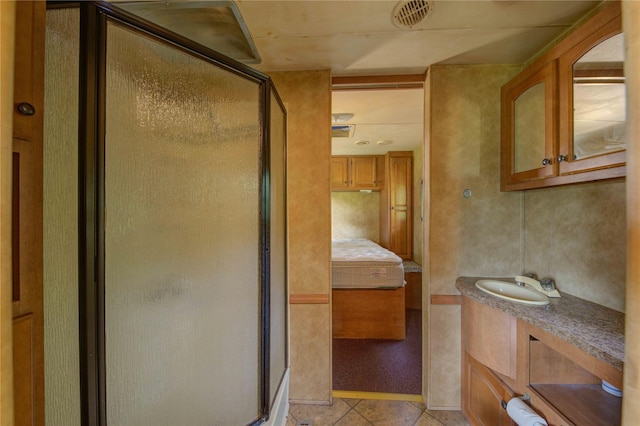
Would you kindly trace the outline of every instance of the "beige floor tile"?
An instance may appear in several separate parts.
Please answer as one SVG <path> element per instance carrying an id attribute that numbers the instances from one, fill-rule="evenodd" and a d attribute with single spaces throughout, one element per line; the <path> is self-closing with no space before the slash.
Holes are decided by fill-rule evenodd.
<path id="1" fill-rule="evenodd" d="M 464 426 L 468 425 L 461 411 L 445 410 L 433 410 L 426 413 L 436 419 L 442 424 L 446 426 Z"/>
<path id="2" fill-rule="evenodd" d="M 414 426 L 444 426 L 441 422 L 437 420 L 426 412 L 424 412 L 419 419 L 415 424 Z"/>
<path id="3" fill-rule="evenodd" d="M 371 426 L 372 424 L 355 410 L 351 410 L 341 419 L 334 425 L 336 426 Z"/>
<path id="4" fill-rule="evenodd" d="M 296 426 L 297 421 L 296 420 L 293 416 L 294 415 L 289 414 L 286 421 L 285 426 Z"/>
<path id="5" fill-rule="evenodd" d="M 349 406 L 353 407 L 358 404 L 361 400 L 361 399 L 343 398 L 343 399 Z"/>
<path id="6" fill-rule="evenodd" d="M 332 406 L 298 404 L 291 404 L 289 411 L 292 416 L 297 420 L 313 420 L 315 426 L 332 426 L 346 414 L 351 408 L 348 404 L 341 399 L 335 398 Z"/>
<path id="7" fill-rule="evenodd" d="M 425 404 L 422 402 L 411 401 L 411 405 L 412 404 L 417 407 L 422 411 L 424 411 L 426 408 Z"/>
<path id="8" fill-rule="evenodd" d="M 353 408 L 374 425 L 379 426 L 401 426 L 406 425 L 413 426 L 420 416 L 423 411 L 409 402 L 403 401 L 363 400 Z"/>

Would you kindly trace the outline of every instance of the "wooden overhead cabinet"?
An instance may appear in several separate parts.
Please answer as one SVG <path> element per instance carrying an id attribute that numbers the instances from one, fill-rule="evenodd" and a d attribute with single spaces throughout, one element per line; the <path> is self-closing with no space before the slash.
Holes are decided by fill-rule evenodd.
<path id="1" fill-rule="evenodd" d="M 384 156 L 333 156 L 331 163 L 331 190 L 336 191 L 380 190 L 384 185 Z"/>
<path id="2" fill-rule="evenodd" d="M 626 173 L 626 148 L 629 136 L 625 133 L 626 111 L 626 98 L 620 2 L 608 2 L 598 13 L 542 55 L 502 87 L 501 146 L 501 191 L 531 189 L 624 177 Z"/>

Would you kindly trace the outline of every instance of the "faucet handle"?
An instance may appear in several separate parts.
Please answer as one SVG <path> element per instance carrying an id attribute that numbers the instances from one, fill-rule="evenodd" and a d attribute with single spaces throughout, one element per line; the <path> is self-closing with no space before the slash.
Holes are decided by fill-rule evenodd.
<path id="1" fill-rule="evenodd" d="M 551 291 L 555 289 L 555 284 L 553 279 L 551 278 L 544 278 L 540 280 L 540 284 L 545 291 Z"/>

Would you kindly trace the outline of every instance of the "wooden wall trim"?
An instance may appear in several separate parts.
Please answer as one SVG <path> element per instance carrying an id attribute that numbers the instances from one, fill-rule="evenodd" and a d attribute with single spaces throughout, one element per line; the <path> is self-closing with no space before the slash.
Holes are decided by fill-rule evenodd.
<path id="1" fill-rule="evenodd" d="M 431 305 L 461 305 L 462 301 L 462 295 L 450 295 L 442 294 L 440 295 L 431 295 Z"/>
<path id="2" fill-rule="evenodd" d="M 368 76 L 345 76 L 341 77 L 337 76 L 332 78 L 332 90 L 351 90 L 356 89 L 360 90 L 367 89 L 395 89 L 422 88 L 426 77 L 425 74 L 411 74 L 409 75 Z"/>
<path id="3" fill-rule="evenodd" d="M 289 300 L 289 304 L 329 304 L 329 294 L 291 294 Z"/>

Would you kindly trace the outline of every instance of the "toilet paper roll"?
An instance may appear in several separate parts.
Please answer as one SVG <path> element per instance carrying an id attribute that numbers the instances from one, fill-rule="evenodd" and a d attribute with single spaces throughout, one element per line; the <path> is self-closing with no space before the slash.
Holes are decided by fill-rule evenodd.
<path id="1" fill-rule="evenodd" d="M 511 419 L 519 426 L 546 426 L 549 424 L 523 401 L 519 398 L 516 397 L 511 399 L 507 404 L 507 412 Z"/>

